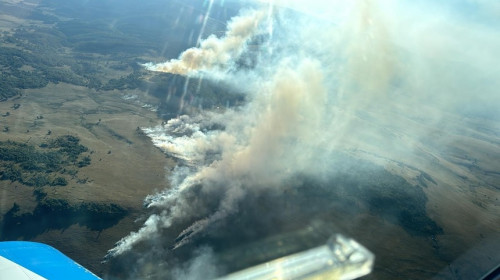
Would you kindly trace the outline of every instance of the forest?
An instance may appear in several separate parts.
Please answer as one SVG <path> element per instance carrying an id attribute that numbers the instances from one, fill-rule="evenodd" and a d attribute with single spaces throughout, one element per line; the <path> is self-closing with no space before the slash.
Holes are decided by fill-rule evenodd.
<path id="1" fill-rule="evenodd" d="M 114 203 L 105 203 L 85 202 L 74 204 L 62 199 L 58 199 L 42 198 L 38 203 L 32 213 L 22 213 L 20 206 L 14 202 L 12 207 L 2 218 L 2 223 L 0 226 L 0 240 L 15 240 L 22 237 L 26 239 L 33 238 L 46 231 L 54 229 L 60 230 L 64 230 L 72 225 L 77 224 L 84 226 L 92 230 L 100 232 L 117 224 L 122 218 L 128 214 L 128 210 Z"/>
<path id="2" fill-rule="evenodd" d="M 187 83 L 187 96 L 185 90 L 185 77 L 167 74 L 152 73 L 144 69 L 141 64 L 152 61 L 165 61 L 178 56 L 183 50 L 192 46 L 195 42 L 189 39 L 189 34 L 202 27 L 196 21 L 190 25 L 177 25 L 173 24 L 176 19 L 191 16 L 187 12 L 180 14 L 171 14 L 170 6 L 178 4 L 166 3 L 162 14 L 148 6 L 135 7 L 136 15 L 132 18 L 124 16 L 126 9 L 112 11 L 117 22 L 111 23 L 108 14 L 101 14 L 94 11 L 80 10 L 72 4 L 69 5 L 47 1 L 42 4 L 49 8 L 30 12 L 29 18 L 31 23 L 0 34 L 0 102 L 22 94 L 27 89 L 43 88 L 49 84 L 65 83 L 85 87 L 97 92 L 117 90 L 121 91 L 139 89 L 159 98 L 159 116 L 169 117 L 172 112 L 178 113 L 179 99 L 183 96 L 189 97 L 192 106 L 205 108 L 238 104 L 243 98 L 244 94 L 233 89 L 227 85 L 220 85 L 205 79 L 194 79 Z M 63 15 L 71 20 L 62 20 L 47 11 L 55 7 L 59 16 Z M 136 5 L 127 2 L 119 5 Z M 173 97 L 166 101 L 166 95 Z M 15 10 L 13 14 L 24 12 Z M 218 28 L 224 29 L 223 25 Z"/>
<path id="3" fill-rule="evenodd" d="M 0 180 L 9 180 L 12 182 L 18 182 L 24 185 L 37 187 L 50 186 L 64 186 L 68 184 L 68 180 L 78 180 L 76 176 L 78 172 L 78 168 L 81 168 L 91 164 L 91 158 L 88 151 L 88 148 L 79 143 L 80 139 L 78 137 L 70 135 L 64 135 L 48 141 L 41 144 L 37 147 L 33 145 L 12 141 L 0 141 Z"/>

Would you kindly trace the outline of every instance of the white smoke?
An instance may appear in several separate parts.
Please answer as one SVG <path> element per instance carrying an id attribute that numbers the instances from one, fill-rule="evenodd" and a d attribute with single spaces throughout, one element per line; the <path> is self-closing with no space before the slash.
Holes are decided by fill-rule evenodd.
<path id="1" fill-rule="evenodd" d="M 195 118 L 184 116 L 171 120 L 162 126 L 144 130 L 152 139 L 154 143 L 168 154 L 181 160 L 194 169 L 172 184 L 172 188 L 147 198 L 148 207 L 164 209 L 162 219 L 155 216 L 149 219 L 141 230 L 122 240 L 110 253 L 119 254 L 144 238 L 149 238 L 160 229 L 168 227 L 176 220 L 185 218 L 194 212 L 184 193 L 189 192 L 191 187 L 202 184 L 206 193 L 219 188 L 224 188 L 224 194 L 217 211 L 207 218 L 198 221 L 179 234 L 180 240 L 174 247 L 182 246 L 192 236 L 202 231 L 207 226 L 236 211 L 235 205 L 244 195 L 248 186 L 259 187 L 278 186 L 282 180 L 308 167 L 309 158 L 314 154 L 306 152 L 322 141 L 321 132 L 323 112 L 327 103 L 319 62 L 304 60 L 300 66 L 282 65 L 271 82 L 262 88 L 263 93 L 244 110 L 256 112 L 252 114 L 241 115 L 240 111 L 229 110 L 221 115 L 211 113 Z M 203 122 L 223 122 L 226 127 L 225 131 L 202 131 Z M 220 158 L 211 159 L 206 156 L 210 152 L 220 154 Z M 293 166 L 283 165 L 284 160 L 294 162 Z M 175 174 L 186 172 L 181 167 Z"/>
<path id="2" fill-rule="evenodd" d="M 265 18 L 265 13 L 261 11 L 256 11 L 252 10 L 232 19 L 228 24 L 228 28 L 225 34 L 221 39 L 213 35 L 201 41 L 200 47 L 191 48 L 183 52 L 178 59 L 174 59 L 163 63 L 155 64 L 149 63 L 144 65 L 148 70 L 162 72 L 185 75 L 194 74 L 198 71 L 208 71 L 214 68 L 227 68 L 229 63 L 231 63 L 243 53 L 247 43 L 258 31 L 259 23 Z"/>
<path id="3" fill-rule="evenodd" d="M 191 260 L 185 265 L 181 267 L 177 267 L 173 270 L 172 275 L 174 279 L 194 280 L 203 279 L 214 279 L 221 273 L 217 271 L 217 264 L 214 260 L 214 254 L 210 248 L 202 247 L 195 252 L 195 257 Z"/>
<path id="4" fill-rule="evenodd" d="M 181 116 L 157 127 L 143 129 L 156 145 L 167 154 L 180 160 L 180 165 L 173 171 L 170 187 L 146 199 L 147 206 L 156 211 L 140 230 L 122 239 L 109 254 L 118 255 L 130 249 L 139 242 L 153 238 L 177 222 L 190 220 L 194 222 L 178 234 L 174 248 L 184 245 L 237 211 L 237 206 L 247 193 L 263 189 L 281 188 L 282 182 L 299 173 L 326 175 L 329 156 L 334 150 L 360 151 L 391 159 L 403 160 L 429 172 L 429 163 L 437 158 L 445 160 L 441 150 L 449 140 L 437 140 L 432 136 L 440 131 L 452 135 L 461 131 L 456 119 L 485 114 L 491 119 L 497 119 L 500 100 L 499 58 L 500 38 L 498 30 L 484 23 L 472 22 L 460 16 L 437 11 L 446 10 L 437 4 L 423 4 L 429 11 L 407 1 L 359 1 L 336 1 L 320 10 L 321 19 L 299 13 L 284 9 L 273 12 L 273 20 L 263 20 L 267 10 L 247 12 L 231 21 L 223 38 L 210 37 L 201 42 L 200 47 L 187 50 L 177 60 L 146 66 L 151 70 L 187 75 L 201 71 L 217 71 L 226 69 L 245 52 L 246 44 L 261 30 L 272 30 L 273 35 L 267 43 L 274 52 L 261 51 L 262 56 L 250 73 L 230 73 L 226 78 L 251 90 L 245 105 L 220 112 L 203 112 L 196 116 Z M 218 199 L 216 209 L 208 210 L 204 196 Z M 303 1 L 294 1 L 293 8 L 300 11 L 305 5 Z M 260 28 L 264 22 L 274 27 Z M 204 211 L 209 211 L 204 217 L 198 217 Z M 224 129 L 211 129 L 217 124 Z M 325 21 L 325 14 L 332 17 Z"/>

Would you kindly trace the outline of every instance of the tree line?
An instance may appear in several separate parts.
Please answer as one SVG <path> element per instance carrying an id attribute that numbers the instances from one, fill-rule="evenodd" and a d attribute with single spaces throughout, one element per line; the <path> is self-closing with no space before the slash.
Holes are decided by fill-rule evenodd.
<path id="1" fill-rule="evenodd" d="M 74 178 L 78 171 L 78 169 L 91 164 L 91 158 L 88 154 L 88 148 L 79 143 L 80 139 L 78 137 L 70 135 L 63 135 L 44 143 L 37 147 L 23 143 L 12 141 L 0 141 L 0 180 L 8 180 L 30 186 L 40 187 L 48 185 L 53 186 L 64 186 L 68 184 L 68 179 Z"/>

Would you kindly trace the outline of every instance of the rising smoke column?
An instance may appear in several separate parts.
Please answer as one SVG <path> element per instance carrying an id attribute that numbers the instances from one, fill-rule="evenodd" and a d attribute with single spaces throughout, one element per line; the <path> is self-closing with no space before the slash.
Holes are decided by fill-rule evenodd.
<path id="1" fill-rule="evenodd" d="M 227 132 L 214 132 L 204 133 L 201 128 L 204 124 L 221 123 L 228 119 L 238 119 L 233 117 L 236 112 L 230 110 L 222 115 L 211 113 L 207 113 L 195 118 L 184 116 L 168 121 L 166 125 L 144 130 L 152 139 L 154 144 L 162 149 L 165 153 L 182 161 L 190 167 L 178 167 L 171 177 L 172 188 L 146 198 L 146 203 L 148 208 L 162 209 L 159 214 L 151 215 L 140 230 L 131 234 L 119 241 L 117 246 L 109 251 L 108 256 L 118 255 L 130 249 L 138 242 L 159 235 L 159 230 L 170 227 L 176 219 L 184 218 L 191 211 L 190 204 L 186 199 L 190 187 L 213 179 L 217 182 L 210 182 L 210 186 L 219 185 L 226 174 L 221 176 L 217 174 L 220 164 L 219 162 L 206 162 L 205 155 L 208 150 L 213 151 L 215 146 L 222 154 L 222 149 L 233 152 L 241 150 L 245 144 L 238 142 L 242 140 Z M 152 71 L 166 72 L 184 75 L 189 75 L 201 70 L 207 71 L 219 67 L 226 67 L 245 50 L 246 44 L 259 29 L 259 24 L 267 13 L 263 11 L 250 10 L 234 18 L 229 23 L 224 37 L 218 38 L 212 35 L 200 42 L 200 47 L 191 48 L 182 53 L 179 58 L 160 64 L 145 64 L 146 68 Z M 201 230 L 209 221 L 224 216 L 223 212 L 232 207 L 231 201 L 241 195 L 237 190 L 227 194 L 226 202 L 222 203 L 219 211 L 207 219 L 199 221 L 191 226 L 193 232 Z M 177 246 L 185 242 L 181 240 Z"/>
<path id="2" fill-rule="evenodd" d="M 500 46 L 499 40 L 486 28 L 476 34 L 476 26 L 464 24 L 445 17 L 429 18 L 410 4 L 392 5 L 374 1 L 354 1 L 344 6 L 338 0 L 335 7 L 350 11 L 345 13 L 332 11 L 338 18 L 338 27 L 304 20 L 305 24 L 297 24 L 296 18 L 282 18 L 280 31 L 277 25 L 273 32 L 282 42 L 272 42 L 275 57 L 256 66 L 252 80 L 232 73 L 229 77 L 251 89 L 248 105 L 219 112 L 204 112 L 197 116 L 183 116 L 171 120 L 165 125 L 144 129 L 156 146 L 182 162 L 172 173 L 170 188 L 146 198 L 146 205 L 154 212 L 140 230 L 122 239 L 114 249 L 110 250 L 110 255 L 120 255 L 142 241 L 160 238 L 164 232 L 179 223 L 187 221 L 192 224 L 179 232 L 173 248 L 181 246 L 195 239 L 228 216 L 238 212 L 238 204 L 248 193 L 266 189 L 279 189 L 284 181 L 295 174 L 317 169 L 315 174 L 328 175 L 329 170 L 321 170 L 331 151 L 337 148 L 366 151 L 389 158 L 421 163 L 424 168 L 442 146 L 429 147 L 418 141 L 434 129 L 433 124 L 443 118 L 442 110 L 454 111 L 450 104 L 459 104 L 470 97 L 499 99 L 493 95 L 498 86 L 483 86 L 495 80 L 495 49 Z M 218 48 L 208 48 L 208 43 L 202 42 L 200 48 L 188 50 L 197 55 L 181 55 L 180 59 L 165 63 L 165 71 L 190 75 L 200 70 L 211 72 L 229 66 L 245 49 L 245 45 L 257 31 L 262 18 L 262 12 L 249 12 L 232 21 L 224 38 L 208 37 Z M 235 22 L 241 21 L 244 28 L 251 27 L 255 30 L 242 33 L 246 36 L 232 36 L 238 34 Z M 214 124 L 225 128 L 220 130 L 206 129 Z M 477 86 L 483 89 L 480 96 L 475 96 Z M 378 7 L 386 7 L 383 13 Z M 244 15 L 254 15 L 253 19 Z"/>
<path id="3" fill-rule="evenodd" d="M 263 92 L 256 101 L 243 110 L 255 112 L 246 115 L 239 111 L 230 110 L 221 114 L 209 113 L 200 118 L 184 116 L 171 120 L 162 126 L 145 130 L 155 144 L 166 153 L 183 161 L 189 167 L 177 168 L 172 177 L 172 188 L 146 198 L 148 208 L 161 209 L 160 214 L 152 215 L 146 222 L 143 228 L 120 241 L 117 247 L 110 251 L 111 255 L 119 254 L 129 249 L 138 242 L 156 235 L 163 229 L 170 227 L 175 221 L 187 219 L 195 214 L 197 210 L 189 199 L 193 187 L 201 185 L 203 194 L 217 193 L 221 195 L 218 209 L 206 218 L 197 221 L 180 233 L 174 248 L 181 246 L 212 224 L 237 211 L 236 205 L 244 196 L 246 192 L 261 188 L 278 187 L 283 180 L 306 167 L 309 161 L 296 155 L 308 156 L 307 148 L 320 144 L 321 138 L 318 134 L 322 125 L 322 116 L 327 97 L 319 62 L 312 60 L 304 60 L 299 66 L 282 64 L 272 80 L 261 88 Z M 215 131 L 203 132 L 202 126 L 215 123 L 223 123 L 227 128 L 223 131 Z M 215 149 L 221 155 L 215 159 L 206 156 L 213 153 Z M 284 165 L 283 161 L 296 162 L 293 166 Z"/>
<path id="4" fill-rule="evenodd" d="M 318 153 L 325 153 L 335 147 L 337 141 L 342 135 L 339 122 L 333 122 L 332 101 L 337 98 L 332 92 L 332 71 L 325 68 L 320 61 L 311 57 L 318 55 L 338 56 L 337 51 L 349 62 L 347 66 L 356 65 L 360 68 L 372 62 L 357 58 L 361 52 L 368 50 L 368 33 L 359 30 L 354 34 L 353 44 L 361 42 L 365 46 L 345 53 L 333 48 L 329 37 L 332 33 L 331 26 L 316 38 L 310 36 L 309 24 L 297 29 L 292 25 L 284 34 L 292 36 L 284 41 L 285 47 L 290 49 L 283 53 L 279 41 L 275 54 L 278 58 L 265 61 L 253 71 L 258 75 L 250 81 L 238 76 L 231 76 L 255 91 L 249 103 L 240 108 L 228 109 L 224 113 L 206 112 L 199 116 L 183 116 L 168 121 L 166 125 L 143 130 L 152 138 L 154 144 L 167 154 L 181 160 L 185 166 L 178 167 L 172 174 L 171 188 L 146 198 L 146 205 L 157 213 L 149 217 L 142 229 L 124 238 L 110 251 L 110 255 L 118 255 L 130 249 L 139 242 L 160 236 L 163 230 L 169 228 L 177 222 L 191 219 L 197 215 L 197 209 L 207 207 L 204 202 L 192 202 L 193 190 L 201 186 L 201 194 L 218 200 L 218 207 L 205 218 L 196 221 L 180 233 L 173 248 L 184 245 L 213 224 L 238 211 L 237 204 L 247 193 L 265 188 L 282 188 L 282 182 L 294 175 L 316 168 Z M 271 9 L 260 11 L 251 11 L 232 20 L 224 38 L 208 37 L 199 47 L 184 52 L 179 60 L 174 60 L 161 65 L 149 65 L 148 69 L 189 75 L 199 70 L 214 71 L 237 58 L 245 48 L 246 44 L 259 29 L 258 24 Z M 362 1 L 360 10 L 346 29 L 351 32 L 350 26 L 362 26 L 370 18 L 370 6 Z M 346 82 L 334 76 L 345 87 L 356 87 L 360 78 L 352 76 Z M 203 129 L 214 124 L 222 125 L 226 129 L 212 131 Z M 347 111 L 342 118 L 349 119 L 351 112 Z M 297 15 L 288 15 L 293 21 Z M 290 18 L 283 18 L 284 23 L 289 22 Z M 301 37 L 311 39 L 304 42 Z M 318 152 L 318 147 L 326 147 Z M 218 156 L 213 159 L 214 151 Z"/>
<path id="5" fill-rule="evenodd" d="M 258 31 L 259 24 L 265 17 L 265 12 L 252 10 L 234 18 L 229 22 L 225 35 L 221 38 L 211 35 L 206 39 L 201 41 L 199 47 L 190 48 L 182 53 L 178 59 L 173 59 L 164 63 L 155 64 L 149 63 L 144 65 L 148 70 L 176 74 L 187 75 L 195 73 L 198 71 L 207 71 L 214 68 L 221 67 L 226 67 L 243 53 L 247 43 Z"/>

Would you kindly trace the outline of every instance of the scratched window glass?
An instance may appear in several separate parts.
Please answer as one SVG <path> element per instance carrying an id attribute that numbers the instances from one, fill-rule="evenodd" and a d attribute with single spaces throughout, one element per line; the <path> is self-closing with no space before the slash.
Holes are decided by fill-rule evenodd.
<path id="1" fill-rule="evenodd" d="M 337 277 L 372 279 L 479 279 L 500 264 L 500 4 L 493 0 L 401 1 L 237 0 L 0 0 L 0 257 L 9 259 L 2 244 L 17 245 L 8 241 L 32 241 L 51 246 L 102 279 L 306 279 L 304 275 L 323 275 L 325 280 Z M 43 271 L 28 267 L 30 271 L 45 278 Z"/>

